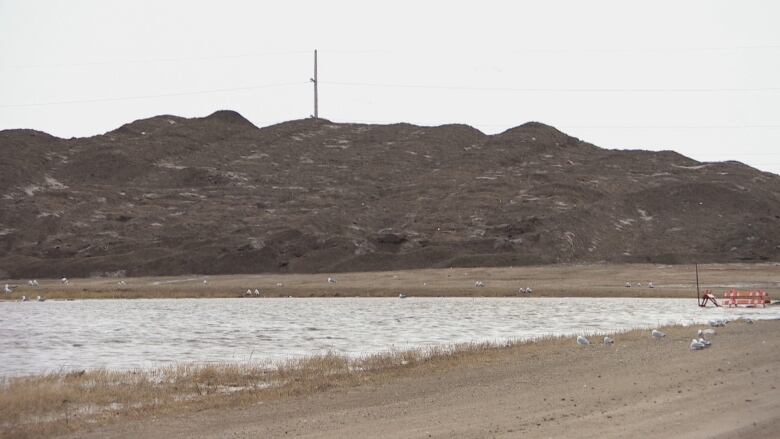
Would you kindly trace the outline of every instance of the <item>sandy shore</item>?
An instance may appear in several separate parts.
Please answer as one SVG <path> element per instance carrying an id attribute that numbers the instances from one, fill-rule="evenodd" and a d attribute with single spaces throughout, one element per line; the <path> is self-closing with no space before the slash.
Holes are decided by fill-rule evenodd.
<path id="1" fill-rule="evenodd" d="M 12 295 L 0 295 L 0 299 L 19 300 L 23 294 L 32 299 L 39 295 L 49 299 L 220 297 L 242 297 L 248 289 L 259 291 L 262 297 L 280 297 L 397 296 L 402 293 L 412 296 L 516 296 L 520 288 L 531 287 L 534 297 L 696 297 L 694 267 L 685 265 L 610 264 L 606 265 L 572 265 L 517 267 L 437 269 L 323 274 L 262 274 L 206 276 L 200 275 L 162 277 L 70 279 L 67 286 L 59 280 L 39 280 L 40 287 L 29 287 L 25 278 L 0 281 L 18 286 Z M 780 263 L 759 264 L 712 264 L 699 266 L 701 289 L 713 289 L 719 295 L 726 289 L 764 289 L 775 299 L 780 297 Z M 486 286 L 476 289 L 475 281 L 481 281 Z M 336 283 L 328 283 L 328 276 L 335 278 Z M 625 288 L 626 281 L 633 283 L 631 288 Z M 655 288 L 647 287 L 653 281 Z"/>
<path id="2" fill-rule="evenodd" d="M 379 381 L 331 387 L 315 393 L 236 408 L 145 417 L 134 421 L 123 421 L 63 437 L 70 438 L 228 438 L 283 437 L 327 438 L 481 438 L 486 437 L 671 438 L 775 438 L 780 420 L 780 393 L 775 386 L 780 378 L 780 321 L 763 321 L 750 325 L 738 320 L 719 330 L 710 349 L 693 353 L 687 348 L 696 327 L 668 327 L 666 338 L 656 342 L 644 330 L 616 336 L 615 346 L 607 347 L 597 343 L 587 347 L 577 347 L 573 339 L 560 339 L 491 350 L 453 362 L 443 359 L 400 369 L 398 373 Z"/>

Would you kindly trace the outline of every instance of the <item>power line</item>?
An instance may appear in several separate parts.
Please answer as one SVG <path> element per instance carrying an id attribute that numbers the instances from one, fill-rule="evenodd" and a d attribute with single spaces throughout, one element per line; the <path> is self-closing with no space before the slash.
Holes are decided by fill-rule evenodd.
<path id="1" fill-rule="evenodd" d="M 167 63 L 171 62 L 194 61 L 223 60 L 227 59 L 258 58 L 276 56 L 296 55 L 310 53 L 310 50 L 291 50 L 289 51 L 263 52 L 254 53 L 232 54 L 199 55 L 195 56 L 171 57 L 129 59 L 120 59 L 101 61 L 88 61 L 77 63 L 59 63 L 43 64 L 21 65 L 0 65 L 0 69 L 21 69 L 54 68 L 83 67 L 138 64 Z M 319 51 L 337 55 L 390 53 L 386 51 L 367 50 L 363 51 L 357 50 L 326 50 Z"/>
<path id="2" fill-rule="evenodd" d="M 765 128 L 770 129 L 780 128 L 780 125 L 563 125 L 560 127 L 579 129 L 577 128 L 598 129 L 751 129 L 756 128 L 761 129 Z"/>
<path id="3" fill-rule="evenodd" d="M 227 92 L 241 91 L 282 87 L 306 84 L 306 82 L 300 81 L 301 82 L 280 83 L 248 86 L 228 88 L 192 91 L 150 95 L 130 96 L 99 98 L 48 102 L 19 104 L 14 104 L 0 105 L 0 108 L 9 108 L 30 107 L 56 105 L 107 102 L 131 100 L 138 100 L 165 97 L 170 97 L 205 94 Z"/>
<path id="4" fill-rule="evenodd" d="M 770 50 L 775 50 L 780 49 L 780 45 L 771 44 L 765 45 L 724 46 L 677 47 L 656 47 L 612 48 L 524 48 L 513 50 L 513 52 L 612 52 L 616 53 L 625 52 L 701 52 L 724 51 Z"/>
<path id="5" fill-rule="evenodd" d="M 780 124 L 775 125 L 771 124 L 753 124 L 749 125 L 552 125 L 558 128 L 575 129 L 780 129 Z M 385 124 L 408 123 L 397 120 L 356 119 L 341 117 L 333 118 L 350 121 L 344 123 L 368 123 Z M 486 127 L 512 127 L 516 126 L 517 122 L 500 123 L 490 123 L 470 122 L 470 125 Z M 448 122 L 445 124 L 452 124 L 452 122 Z"/>
<path id="6" fill-rule="evenodd" d="M 77 63 L 62 63 L 19 65 L 0 65 L 0 69 L 24 69 L 78 67 L 118 65 L 196 61 L 249 58 L 303 54 L 311 52 L 308 50 L 286 50 L 266 52 L 230 54 L 220 54 L 174 57 L 127 59 L 100 61 L 88 61 Z M 487 51 L 491 53 L 567 53 L 571 52 L 582 53 L 588 53 L 592 52 L 603 53 L 648 52 L 698 52 L 731 51 L 780 50 L 780 44 L 768 44 L 764 45 L 722 46 L 698 47 L 645 47 L 623 48 L 610 47 L 594 48 L 520 48 L 509 50 Z M 382 54 L 387 55 L 399 53 L 423 53 L 432 52 L 441 53 L 442 49 L 428 50 L 424 49 L 380 50 L 323 49 L 319 52 L 334 54 Z M 458 49 L 457 53 L 463 53 L 462 49 Z M 479 53 L 486 53 L 483 49 Z"/>
<path id="7" fill-rule="evenodd" d="M 460 90 L 473 91 L 493 91 L 516 92 L 599 92 L 612 93 L 635 92 L 647 93 L 668 92 L 690 92 L 694 93 L 703 92 L 747 92 L 780 91 L 780 87 L 735 88 L 618 88 L 614 89 L 602 88 L 525 88 L 491 87 L 466 86 L 452 85 L 418 84 L 367 83 L 351 82 L 320 81 L 323 84 L 330 85 L 354 87 L 398 88 L 421 89 Z"/>
<path id="8" fill-rule="evenodd" d="M 44 64 L 30 65 L 20 65 L 0 66 L 0 69 L 21 69 L 50 68 L 73 67 L 103 66 L 114 65 L 158 63 L 190 61 L 197 61 L 221 59 L 233 59 L 297 54 L 308 53 L 308 51 L 284 51 L 280 52 L 252 53 L 228 55 L 211 55 L 183 57 L 155 58 L 102 61 L 91 61 L 80 63 Z"/>

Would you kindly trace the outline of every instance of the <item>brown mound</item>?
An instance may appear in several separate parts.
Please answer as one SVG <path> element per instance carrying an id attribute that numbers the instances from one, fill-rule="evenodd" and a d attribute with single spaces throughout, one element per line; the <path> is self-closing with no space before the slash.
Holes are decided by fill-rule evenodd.
<path id="1" fill-rule="evenodd" d="M 219 111 L 207 117 L 188 119 L 166 115 L 135 121 L 103 135 L 66 140 L 29 130 L 0 131 L 0 271 L 11 277 L 85 276 L 125 270 L 128 275 L 206 273 L 345 271 L 480 265 L 488 266 L 602 261 L 675 263 L 780 260 L 780 176 L 761 172 L 737 162 L 700 163 L 670 151 L 661 152 L 604 150 L 534 121 L 492 136 L 465 125 L 438 126 L 340 124 L 307 118 L 258 129 L 237 112 Z"/>

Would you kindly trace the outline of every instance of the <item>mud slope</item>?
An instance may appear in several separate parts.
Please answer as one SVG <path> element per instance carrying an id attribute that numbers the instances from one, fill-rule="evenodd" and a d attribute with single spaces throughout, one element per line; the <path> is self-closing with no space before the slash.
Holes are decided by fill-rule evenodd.
<path id="1" fill-rule="evenodd" d="M 606 261 L 671 263 L 780 260 L 780 176 L 762 172 L 737 162 L 700 163 L 673 152 L 603 150 L 543 124 L 528 123 L 491 137 L 465 125 L 438 126 L 337 124 L 324 120 L 297 120 L 259 129 L 235 112 L 221 111 L 204 118 L 157 117 L 133 122 L 105 134 L 88 138 L 61 139 L 30 130 L 0 131 L 0 277 L 88 276 L 106 274 L 147 275 L 151 274 L 352 271 L 455 266 L 488 266 Z"/>

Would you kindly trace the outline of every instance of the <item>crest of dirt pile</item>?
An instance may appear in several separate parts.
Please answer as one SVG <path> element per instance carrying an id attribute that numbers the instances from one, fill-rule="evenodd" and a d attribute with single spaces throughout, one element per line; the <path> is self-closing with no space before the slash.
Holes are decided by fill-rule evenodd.
<path id="1" fill-rule="evenodd" d="M 701 163 L 673 152 L 605 150 L 536 121 L 491 136 L 465 125 L 438 126 L 341 124 L 321 119 L 295 120 L 259 129 L 234 111 L 219 111 L 206 117 L 190 119 L 166 115 L 139 120 L 98 136 L 65 140 L 30 130 L 0 131 L 0 271 L 11 277 L 85 276 L 125 271 L 129 275 L 202 273 L 350 271 L 432 267 L 516 265 L 573 262 L 668 262 L 673 263 L 780 260 L 780 177 L 734 162 Z"/>

